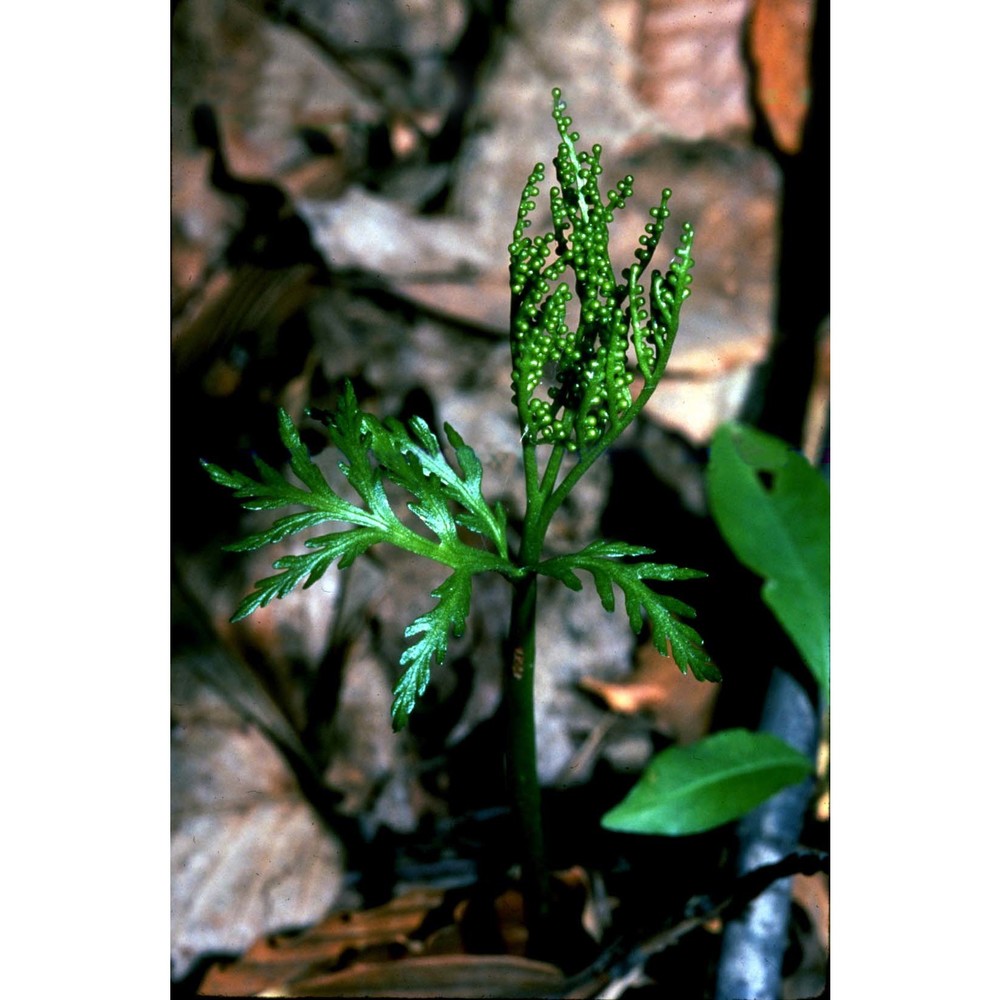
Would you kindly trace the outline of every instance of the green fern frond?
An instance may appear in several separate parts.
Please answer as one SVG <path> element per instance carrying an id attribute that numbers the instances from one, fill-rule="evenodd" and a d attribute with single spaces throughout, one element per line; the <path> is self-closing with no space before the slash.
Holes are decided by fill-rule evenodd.
<path id="1" fill-rule="evenodd" d="M 668 582 L 705 577 L 703 572 L 671 565 L 646 562 L 620 562 L 624 558 L 634 558 L 652 554 L 653 550 L 618 542 L 597 541 L 577 553 L 552 558 L 539 564 L 538 572 L 559 579 L 571 589 L 578 591 L 584 586 L 575 571 L 582 570 L 590 573 L 603 606 L 609 613 L 615 609 L 614 586 L 620 588 L 625 598 L 625 607 L 631 628 L 637 633 L 641 630 L 645 615 L 648 620 L 653 643 L 661 654 L 666 655 L 669 647 L 682 673 L 690 669 L 698 680 L 718 681 L 722 676 L 703 650 L 703 641 L 694 629 L 679 619 L 695 616 L 694 610 L 683 602 L 655 591 L 645 584 L 645 580 Z"/>

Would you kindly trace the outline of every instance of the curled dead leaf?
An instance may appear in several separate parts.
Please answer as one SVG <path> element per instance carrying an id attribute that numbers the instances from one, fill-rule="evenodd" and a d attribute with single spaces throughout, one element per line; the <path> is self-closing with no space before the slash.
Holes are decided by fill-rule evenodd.
<path id="1" fill-rule="evenodd" d="M 587 676 L 580 681 L 581 687 L 602 699 L 612 711 L 622 715 L 647 714 L 658 731 L 684 745 L 691 743 L 707 733 L 718 692 L 718 685 L 698 681 L 691 674 L 682 674 L 672 656 L 662 656 L 650 643 L 637 650 L 637 667 L 632 675 L 620 682 L 607 682 Z"/>

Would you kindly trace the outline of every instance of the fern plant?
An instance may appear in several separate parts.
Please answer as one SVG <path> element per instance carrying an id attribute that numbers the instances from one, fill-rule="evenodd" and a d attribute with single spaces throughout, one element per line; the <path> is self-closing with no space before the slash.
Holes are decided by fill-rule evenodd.
<path id="1" fill-rule="evenodd" d="M 550 576 L 579 591 L 589 575 L 606 610 L 613 611 L 620 590 L 630 625 L 637 633 L 647 621 L 655 647 L 702 681 L 721 679 L 691 624 L 692 607 L 652 586 L 701 577 L 701 572 L 651 560 L 652 549 L 599 539 L 573 554 L 546 555 L 545 538 L 552 519 L 581 478 L 638 416 L 662 379 L 678 331 L 683 301 L 690 295 L 693 229 L 686 223 L 666 271 L 648 270 L 664 231 L 671 191 L 664 189 L 629 266 L 616 275 L 609 253 L 609 227 L 633 193 L 633 177 L 626 176 L 602 196 L 601 146 L 582 151 L 560 91 L 554 89 L 552 113 L 559 136 L 554 182 L 547 194 L 552 230 L 532 238 L 528 233 L 546 175 L 541 162 L 533 168 L 522 191 L 510 245 L 512 399 L 519 420 L 527 501 L 516 546 L 511 545 L 507 511 L 483 498 L 481 461 L 453 427 L 444 425 L 445 442 L 419 417 L 404 423 L 363 412 L 349 383 L 333 412 L 310 409 L 306 416 L 322 422 L 340 455 L 339 469 L 358 501 L 344 499 L 313 462 L 287 412 L 279 413 L 280 431 L 298 485 L 258 458 L 255 477 L 204 462 L 207 473 L 251 510 L 299 509 L 279 518 L 266 530 L 227 547 L 236 552 L 253 550 L 330 522 L 349 527 L 306 539 L 302 554 L 283 556 L 235 612 L 234 622 L 301 586 L 312 586 L 334 563 L 343 569 L 376 544 L 387 543 L 441 564 L 445 575 L 430 596 L 437 602 L 409 625 L 392 707 L 393 728 L 401 728 L 428 685 L 433 665 L 444 661 L 451 636 L 461 636 L 469 613 L 473 576 L 497 572 L 514 586 L 504 672 L 504 700 L 508 718 L 507 773 L 522 843 L 523 877 L 529 932 L 536 933 L 544 922 L 548 897 L 536 762 L 534 694 L 537 577 Z M 392 483 L 413 497 L 407 506 L 426 531 L 409 527 L 389 501 L 385 484 Z M 485 545 L 468 545 L 458 528 L 477 533 Z"/>

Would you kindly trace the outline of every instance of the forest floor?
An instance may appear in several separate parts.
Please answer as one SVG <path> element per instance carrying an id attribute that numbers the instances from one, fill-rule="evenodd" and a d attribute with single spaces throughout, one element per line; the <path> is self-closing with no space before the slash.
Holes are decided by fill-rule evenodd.
<path id="1" fill-rule="evenodd" d="M 801 164 L 812 153 L 803 129 L 809 46 L 815 3 L 790 1 L 670 4 L 652 1 L 525 3 L 179 0 L 173 6 L 172 289 L 172 975 L 174 995 L 679 997 L 712 999 L 725 930 L 748 900 L 736 873 L 736 825 L 681 839 L 611 832 L 600 817 L 624 797 L 654 753 L 729 725 L 756 728 L 773 668 L 803 674 L 795 652 L 760 600 L 760 582 L 735 562 L 709 517 L 704 493 L 708 440 L 722 420 L 759 417 L 825 467 L 829 340 L 821 265 L 815 287 L 794 277 L 788 198 L 823 212 L 825 190 Z M 695 282 L 667 378 L 644 416 L 591 473 L 552 528 L 552 545 L 577 548 L 600 535 L 654 548 L 666 561 L 707 571 L 709 579 L 682 585 L 724 684 L 697 683 L 592 596 L 554 585 L 541 593 L 538 693 L 539 761 L 548 859 L 558 887 L 552 946 L 543 959 L 528 953 L 503 767 L 500 656 L 510 608 L 510 589 L 500 578 L 477 585 L 467 633 L 453 644 L 404 731 L 393 733 L 389 711 L 407 628 L 442 580 L 404 553 L 380 551 L 231 625 L 232 611 L 291 544 L 245 555 L 222 548 L 263 524 L 207 478 L 198 460 L 248 470 L 252 453 L 281 468 L 276 412 L 284 406 L 321 464 L 336 469 L 305 407 L 332 408 L 349 377 L 365 410 L 456 427 L 484 459 L 484 495 L 507 506 L 515 532 L 524 502 L 518 425 L 510 403 L 507 246 L 527 172 L 554 156 L 551 87 L 561 86 L 585 143 L 603 142 L 609 182 L 633 173 L 636 196 L 616 224 L 622 267 L 666 184 L 678 222 L 691 219 L 697 232 Z M 782 963 L 783 998 L 824 996 L 829 962 L 829 745 L 822 739 L 820 771 L 789 870 L 792 912 Z"/>

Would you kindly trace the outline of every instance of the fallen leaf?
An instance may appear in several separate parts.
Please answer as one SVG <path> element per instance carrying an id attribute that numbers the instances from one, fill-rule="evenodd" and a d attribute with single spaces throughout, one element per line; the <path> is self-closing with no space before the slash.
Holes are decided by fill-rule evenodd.
<path id="1" fill-rule="evenodd" d="M 326 912 L 343 888 L 342 849 L 302 797 L 287 764 L 257 728 L 244 722 L 218 695 L 197 683 L 185 668 L 187 661 L 175 662 L 172 694 L 171 971 L 175 981 L 184 978 L 201 956 L 219 952 L 239 953 L 259 936 L 276 928 L 307 924 Z"/>
<path id="2" fill-rule="evenodd" d="M 822 872 L 815 875 L 796 874 L 793 879 L 792 890 L 792 897 L 809 915 L 816 932 L 820 944 L 825 952 L 829 951 L 830 894 L 829 876 Z"/>
<path id="3" fill-rule="evenodd" d="M 450 955 L 437 957 L 404 959 L 399 961 L 374 964 L 359 964 L 344 972 L 316 977 L 307 984 L 293 986 L 287 991 L 270 995 L 294 997 L 328 996 L 480 998 L 530 998 L 558 991 L 565 981 L 559 969 L 553 965 L 517 956 L 484 956 Z"/>
<path id="4" fill-rule="evenodd" d="M 672 738 L 680 745 L 690 744 L 707 733 L 718 692 L 718 685 L 698 681 L 692 675 L 681 673 L 672 655 L 662 656 L 650 643 L 639 648 L 637 655 L 637 667 L 632 675 L 619 682 L 607 682 L 587 676 L 580 681 L 581 687 L 602 698 L 611 710 L 623 715 L 648 714 L 656 730 Z"/>
<path id="5" fill-rule="evenodd" d="M 364 911 L 344 911 L 335 913 L 303 932 L 271 935 L 256 941 L 238 961 L 217 963 L 210 968 L 198 991 L 202 995 L 296 995 L 286 992 L 294 982 L 301 984 L 317 975 L 326 975 L 339 966 L 365 960 L 370 962 L 376 955 L 400 957 L 422 948 L 422 943 L 412 937 L 423 923 L 429 912 L 441 904 L 444 893 L 434 890 L 415 890 L 383 906 Z"/>
<path id="6" fill-rule="evenodd" d="M 813 465 L 820 466 L 827 457 L 823 450 L 828 447 L 829 436 L 831 363 L 830 326 L 829 317 L 823 321 L 818 332 L 813 383 L 809 394 L 803 436 L 803 452 Z"/>
<path id="7" fill-rule="evenodd" d="M 743 31 L 749 0 L 648 0 L 642 6 L 642 26 L 636 42 L 638 89 L 641 100 L 657 115 L 672 134 L 690 141 L 725 138 L 750 132 L 752 118 L 749 103 L 747 72 L 742 55 Z"/>
<path id="8" fill-rule="evenodd" d="M 379 907 L 361 911 L 340 910 L 301 932 L 269 935 L 255 942 L 239 960 L 214 963 L 201 983 L 199 995 L 272 996 L 526 997 L 557 993 L 567 981 L 558 966 L 525 957 L 526 937 L 523 899 L 519 891 L 510 887 L 495 897 L 475 893 L 456 902 L 440 890 L 420 886 Z M 570 953 L 565 957 L 570 965 L 590 960 L 593 943 L 583 925 L 594 899 L 593 879 L 578 866 L 553 874 L 553 921 Z"/>
<path id="9" fill-rule="evenodd" d="M 809 105 L 809 73 L 810 41 L 814 16 L 814 0 L 756 0 L 750 15 L 749 28 L 750 55 L 757 68 L 756 89 L 757 101 L 767 120 L 776 144 L 785 153 L 797 153 L 801 146 L 804 124 Z"/>
<path id="10" fill-rule="evenodd" d="M 791 931 L 797 942 L 797 948 L 793 950 L 800 956 L 797 966 L 786 978 L 784 989 L 786 996 L 816 996 L 827 983 L 830 952 L 830 898 L 829 875 L 822 872 L 809 876 L 800 873 L 795 875 L 792 882 L 791 896 L 794 904 Z"/>

